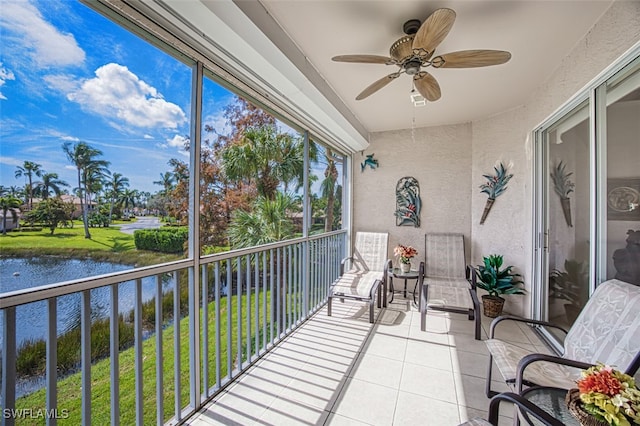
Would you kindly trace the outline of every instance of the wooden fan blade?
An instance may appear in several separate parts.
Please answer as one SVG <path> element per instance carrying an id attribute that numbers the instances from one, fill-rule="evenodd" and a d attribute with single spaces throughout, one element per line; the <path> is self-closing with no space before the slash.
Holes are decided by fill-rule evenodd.
<path id="1" fill-rule="evenodd" d="M 437 10 L 430 15 L 421 26 L 415 35 L 412 46 L 414 50 L 425 50 L 428 59 L 432 56 L 436 48 L 446 37 L 455 21 L 456 15 L 453 10 L 447 8 L 443 8 Z"/>
<path id="2" fill-rule="evenodd" d="M 429 101 L 434 101 L 438 100 L 441 96 L 441 92 L 440 87 L 436 79 L 430 74 L 423 71 L 418 74 L 414 76 L 414 84 L 419 93 Z"/>
<path id="3" fill-rule="evenodd" d="M 385 64 L 394 64 L 395 62 L 392 58 L 376 55 L 355 54 L 357 55 L 341 55 L 333 57 L 332 60 L 337 62 L 360 63 Z"/>
<path id="4" fill-rule="evenodd" d="M 468 68 L 489 66 L 501 64 L 505 63 L 510 60 L 511 56 L 510 52 L 495 50 L 464 50 L 440 55 L 432 59 L 432 66 L 436 68 Z"/>
<path id="5" fill-rule="evenodd" d="M 360 100 L 364 99 L 382 88 L 388 84 L 400 75 L 400 73 L 396 72 L 383 77 L 370 85 L 361 92 L 356 98 L 356 100 Z"/>

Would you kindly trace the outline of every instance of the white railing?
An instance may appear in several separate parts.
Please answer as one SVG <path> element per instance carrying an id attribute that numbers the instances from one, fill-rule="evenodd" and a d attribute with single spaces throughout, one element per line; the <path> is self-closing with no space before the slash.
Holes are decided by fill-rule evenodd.
<path id="1" fill-rule="evenodd" d="M 340 261 L 346 254 L 346 231 L 335 232 L 203 257 L 195 260 L 184 260 L 96 277 L 0 294 L 0 311 L 3 315 L 1 414 L 2 425 L 13 425 L 18 418 L 41 418 L 52 426 L 61 418 L 78 419 L 75 423 L 148 424 L 179 423 L 198 410 L 325 303 L 329 284 L 338 276 Z M 39 399 L 35 394 L 19 396 L 16 392 L 17 374 L 16 311 L 21 305 L 46 301 L 46 362 L 45 385 Z M 58 377 L 58 360 L 57 305 L 60 298 L 74 294 L 80 294 L 80 355 L 77 373 L 63 379 Z M 110 294 L 109 321 L 110 355 L 104 359 L 92 359 L 92 323 L 91 290 L 108 287 Z M 120 284 L 133 281 L 134 288 L 133 319 L 133 345 L 128 349 L 121 349 L 120 329 L 127 320 L 118 309 Z M 152 314 L 145 311 L 142 294 L 142 280 L 153 276 L 156 282 Z M 79 406 L 67 406 L 69 381 L 81 394 Z M 167 275 L 171 277 L 169 290 L 162 282 Z M 144 406 L 148 400 L 155 401 L 155 407 Z M 98 385 L 108 382 L 108 391 Z M 198 327 L 189 324 L 195 317 Z M 200 300 L 192 300 L 194 293 Z M 92 376 L 92 367 L 98 377 Z"/>

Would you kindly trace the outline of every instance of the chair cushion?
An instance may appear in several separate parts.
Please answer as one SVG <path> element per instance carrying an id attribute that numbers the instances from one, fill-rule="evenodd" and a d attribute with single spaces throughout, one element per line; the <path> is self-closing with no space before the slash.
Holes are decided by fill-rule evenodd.
<path id="1" fill-rule="evenodd" d="M 564 343 L 565 351 L 563 357 L 593 363 L 600 362 L 623 369 L 627 367 L 633 358 L 640 350 L 640 287 L 614 279 L 601 283 L 595 291 L 569 331 Z M 640 380 L 640 370 L 635 377 Z"/>
<path id="2" fill-rule="evenodd" d="M 331 287 L 331 295 L 334 296 L 357 297 L 369 298 L 375 296 L 370 293 L 376 282 L 381 282 L 383 278 L 383 272 L 375 271 L 366 271 L 354 270 L 345 273 L 334 282 Z"/>
<path id="3" fill-rule="evenodd" d="M 468 288 L 449 287 L 439 286 L 428 286 L 428 295 L 427 306 L 446 308 L 452 308 L 473 309 L 473 303 Z"/>
<path id="4" fill-rule="evenodd" d="M 542 386 L 546 386 L 557 387 L 567 389 L 575 387 L 575 382 L 580 376 L 580 369 L 565 366 L 548 362 L 540 361 L 529 364 L 525 370 L 524 379 Z M 533 351 L 497 339 L 488 339 L 485 342 L 489 351 L 493 356 L 496 365 L 505 380 L 515 380 L 517 372 L 517 368 L 519 360 Z M 515 390 L 515 383 L 512 382 L 508 384 Z"/>
<path id="5" fill-rule="evenodd" d="M 461 278 L 453 278 L 431 277 L 425 277 L 423 282 L 427 285 L 432 286 L 439 286 L 452 287 L 466 289 L 470 289 L 470 284 L 465 278 L 459 279 Z"/>

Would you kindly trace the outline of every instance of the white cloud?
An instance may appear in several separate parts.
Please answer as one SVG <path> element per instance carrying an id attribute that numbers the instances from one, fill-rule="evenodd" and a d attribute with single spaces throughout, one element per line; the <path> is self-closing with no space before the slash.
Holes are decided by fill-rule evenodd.
<path id="1" fill-rule="evenodd" d="M 154 139 L 154 137 L 148 134 L 146 134 L 142 137 L 145 139 Z"/>
<path id="2" fill-rule="evenodd" d="M 80 141 L 80 139 L 76 137 L 68 136 L 64 136 L 60 138 L 65 141 L 78 142 Z"/>
<path id="3" fill-rule="evenodd" d="M 78 82 L 76 78 L 70 75 L 63 75 L 47 75 L 43 77 L 43 79 L 49 87 L 64 93 L 69 93 L 77 90 L 78 86 Z"/>
<path id="4" fill-rule="evenodd" d="M 77 90 L 66 95 L 69 100 L 77 102 L 85 109 L 111 120 L 116 119 L 123 121 L 128 125 L 144 128 L 162 127 L 167 128 L 176 128 L 186 121 L 186 115 L 178 105 L 165 101 L 160 93 L 153 87 L 141 80 L 126 67 L 115 63 L 109 63 L 95 70 L 96 78 L 85 80 Z"/>
<path id="5" fill-rule="evenodd" d="M 15 80 L 15 77 L 12 71 L 7 69 L 4 67 L 2 62 L 0 62 L 0 89 L 4 85 L 7 80 Z M 6 100 L 7 98 L 3 95 L 1 91 L 0 92 L 0 99 L 2 100 Z"/>
<path id="6" fill-rule="evenodd" d="M 167 145 L 171 147 L 182 148 L 180 149 L 184 148 L 185 144 L 188 140 L 189 139 L 185 137 L 180 135 L 176 135 L 172 138 L 167 140 Z"/>
<path id="7" fill-rule="evenodd" d="M 22 54 L 28 54 L 36 65 L 42 68 L 53 66 L 79 66 L 85 61 L 85 53 L 78 45 L 73 35 L 61 32 L 51 24 L 46 21 L 36 6 L 27 1 L 3 1 L 2 5 L 3 9 L 0 19 L 0 25 L 15 36 L 15 40 L 22 45 Z"/>

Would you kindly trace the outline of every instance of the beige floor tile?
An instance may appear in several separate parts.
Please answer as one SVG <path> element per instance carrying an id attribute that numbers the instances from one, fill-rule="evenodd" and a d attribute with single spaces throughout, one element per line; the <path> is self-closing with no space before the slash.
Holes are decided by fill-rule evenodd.
<path id="1" fill-rule="evenodd" d="M 448 334 L 448 341 L 453 350 L 460 351 L 470 352 L 472 353 L 488 355 L 489 353 L 484 340 L 476 340 L 474 336 L 467 334 Z"/>
<path id="2" fill-rule="evenodd" d="M 307 404 L 302 403 L 298 401 L 287 398 L 279 398 L 265 411 L 256 423 L 260 425 L 279 426 L 320 425 L 324 424 L 329 414 L 329 412 Z"/>
<path id="3" fill-rule="evenodd" d="M 369 426 L 373 424 L 363 422 L 344 416 L 334 413 L 330 413 L 325 423 L 326 426 Z"/>
<path id="4" fill-rule="evenodd" d="M 407 339 L 401 338 L 394 336 L 389 336 L 374 334 L 373 333 L 368 340 L 363 349 L 366 353 L 380 356 L 401 361 L 404 360 L 407 342 Z"/>
<path id="5" fill-rule="evenodd" d="M 398 394 L 398 390 L 356 379 L 348 379 L 338 400 L 331 411 L 340 415 L 360 421 L 378 426 L 383 426 L 392 425 L 393 417 Z"/>
<path id="6" fill-rule="evenodd" d="M 428 342 L 433 343 L 445 345 L 449 345 L 449 335 L 447 329 L 439 332 L 421 331 L 419 327 L 411 327 L 410 329 L 408 338 L 411 340 Z"/>
<path id="7" fill-rule="evenodd" d="M 455 382 L 451 372 L 413 364 L 405 363 L 400 384 L 400 390 L 424 396 L 446 402 L 456 402 Z"/>
<path id="8" fill-rule="evenodd" d="M 449 425 L 454 426 L 460 423 L 458 408 L 457 404 L 433 399 L 423 396 L 401 391 L 399 394 L 394 417 L 394 425 L 411 426 L 442 426 Z"/>
<path id="9" fill-rule="evenodd" d="M 460 412 L 461 422 L 464 422 L 472 418 L 488 419 L 488 412 L 467 407 L 460 406 Z M 498 421 L 498 426 L 513 426 L 512 409 L 508 404 L 503 407 L 501 405 L 500 415 Z"/>
<path id="10" fill-rule="evenodd" d="M 449 344 L 444 344 L 432 343 L 408 340 L 406 349 L 405 362 L 443 370 L 452 371 L 452 361 Z"/>
<path id="11" fill-rule="evenodd" d="M 483 378 L 455 373 L 454 375 L 456 396 L 459 405 L 482 410 L 488 410 L 489 404 L 489 398 L 486 397 L 485 390 L 485 379 Z M 492 389 L 498 392 L 508 391 L 510 390 L 504 382 L 492 381 Z"/>
<path id="12" fill-rule="evenodd" d="M 300 370 L 298 374 L 279 395 L 282 398 L 292 400 L 324 410 L 329 410 L 337 398 L 346 378 L 343 374 L 330 371 L 325 369 L 315 368 L 309 368 Z"/>
<path id="13" fill-rule="evenodd" d="M 350 377 L 364 381 L 374 383 L 395 389 L 399 389 L 400 380 L 404 362 L 366 353 L 361 355 L 350 373 Z"/>

